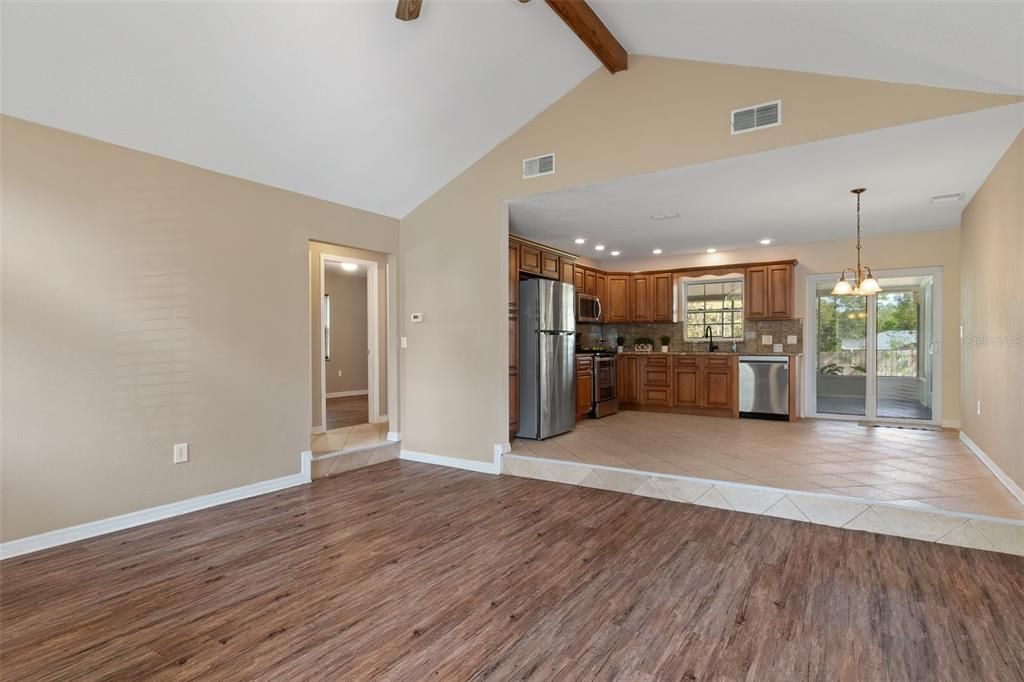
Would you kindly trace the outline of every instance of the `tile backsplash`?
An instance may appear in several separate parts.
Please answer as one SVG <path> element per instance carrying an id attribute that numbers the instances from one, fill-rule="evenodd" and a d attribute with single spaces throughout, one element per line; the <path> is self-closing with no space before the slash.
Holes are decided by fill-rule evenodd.
<path id="1" fill-rule="evenodd" d="M 634 339 L 641 337 L 651 338 L 659 348 L 661 336 L 671 336 L 670 351 L 677 352 L 707 350 L 707 341 L 686 341 L 685 336 L 685 325 L 681 323 L 669 323 L 647 324 L 640 323 L 594 324 L 578 323 L 577 328 L 580 346 L 614 346 L 618 335 L 627 338 L 626 347 L 631 349 Z M 803 319 L 786 320 L 746 321 L 744 327 L 744 339 L 737 342 L 737 353 L 773 353 L 772 345 L 762 345 L 762 336 L 771 335 L 773 344 L 782 343 L 784 354 L 799 354 L 803 352 Z M 721 349 L 731 350 L 732 341 L 715 339 Z M 786 338 L 791 335 L 795 336 L 798 343 L 788 344 Z"/>

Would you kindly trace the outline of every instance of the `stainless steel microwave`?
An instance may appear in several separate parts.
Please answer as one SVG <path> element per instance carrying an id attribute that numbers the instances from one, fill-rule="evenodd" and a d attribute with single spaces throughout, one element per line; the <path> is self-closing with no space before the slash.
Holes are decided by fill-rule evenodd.
<path id="1" fill-rule="evenodd" d="M 581 293 L 577 293 L 577 320 L 581 322 L 592 322 L 594 323 L 602 321 L 602 309 L 601 302 L 597 296 Z"/>

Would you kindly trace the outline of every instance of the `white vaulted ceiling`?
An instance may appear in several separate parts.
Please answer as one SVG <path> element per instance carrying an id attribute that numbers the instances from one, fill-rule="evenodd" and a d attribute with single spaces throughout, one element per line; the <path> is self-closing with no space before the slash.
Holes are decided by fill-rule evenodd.
<path id="1" fill-rule="evenodd" d="M 592 6 L 630 53 L 791 70 L 1007 94 L 1024 94 L 1024 4 L 1021 0 L 971 1 L 917 0 L 856 0 L 740 1 L 592 0 Z"/>
<path id="2" fill-rule="evenodd" d="M 401 23 L 394 18 L 394 1 L 279 3 L 245 2 L 2 2 L 2 111 L 7 114 L 251 180 L 397 217 L 404 215 L 600 66 L 596 59 L 541 0 L 524 4 L 511 0 L 426 0 L 419 20 Z M 629 52 L 998 92 L 1021 92 L 1024 13 L 1022 2 L 683 2 L 635 0 L 593 0 L 593 6 Z"/>

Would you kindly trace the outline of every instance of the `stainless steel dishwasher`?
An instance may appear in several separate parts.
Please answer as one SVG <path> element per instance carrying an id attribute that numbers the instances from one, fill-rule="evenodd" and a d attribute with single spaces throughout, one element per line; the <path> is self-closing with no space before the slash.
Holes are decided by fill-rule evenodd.
<path id="1" fill-rule="evenodd" d="M 790 358 L 786 356 L 739 356 L 739 417 L 768 419 L 789 420 L 789 366 Z"/>

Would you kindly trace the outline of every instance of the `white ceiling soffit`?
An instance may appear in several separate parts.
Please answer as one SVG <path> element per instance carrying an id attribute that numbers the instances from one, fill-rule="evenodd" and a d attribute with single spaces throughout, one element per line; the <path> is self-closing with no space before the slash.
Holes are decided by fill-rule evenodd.
<path id="1" fill-rule="evenodd" d="M 653 248 L 661 248 L 666 255 L 702 252 L 706 249 L 756 248 L 761 239 L 773 239 L 775 246 L 853 237 L 855 200 L 848 190 L 861 186 L 869 188 L 863 199 L 863 224 L 865 235 L 942 229 L 959 226 L 960 212 L 1024 126 L 1024 104 L 1015 104 L 900 126 L 534 196 L 510 203 L 510 226 L 514 233 L 554 246 L 609 262 L 609 252 L 620 249 L 622 259 L 651 257 Z M 930 203 L 932 195 L 965 192 L 960 202 Z M 602 255 L 592 249 L 598 242 L 607 246 Z M 584 247 L 572 243 L 579 236 L 588 240 Z M 650 216 L 675 216 L 679 216 L 656 221 Z"/>
<path id="2" fill-rule="evenodd" d="M 591 0 L 591 5 L 629 53 L 801 71 L 1008 94 L 1024 93 L 1024 3 L 1020 0 L 986 1 L 810 0 L 782 2 L 763 1 L 739 1 Z"/>
<path id="3" fill-rule="evenodd" d="M 394 0 L 380 2 L 296 3 L 216 2 L 2 3 L 2 111 L 7 114 L 254 181 L 396 217 L 407 213 L 591 73 L 599 64 L 543 2 L 426 0 L 418 21 L 396 21 Z"/>

